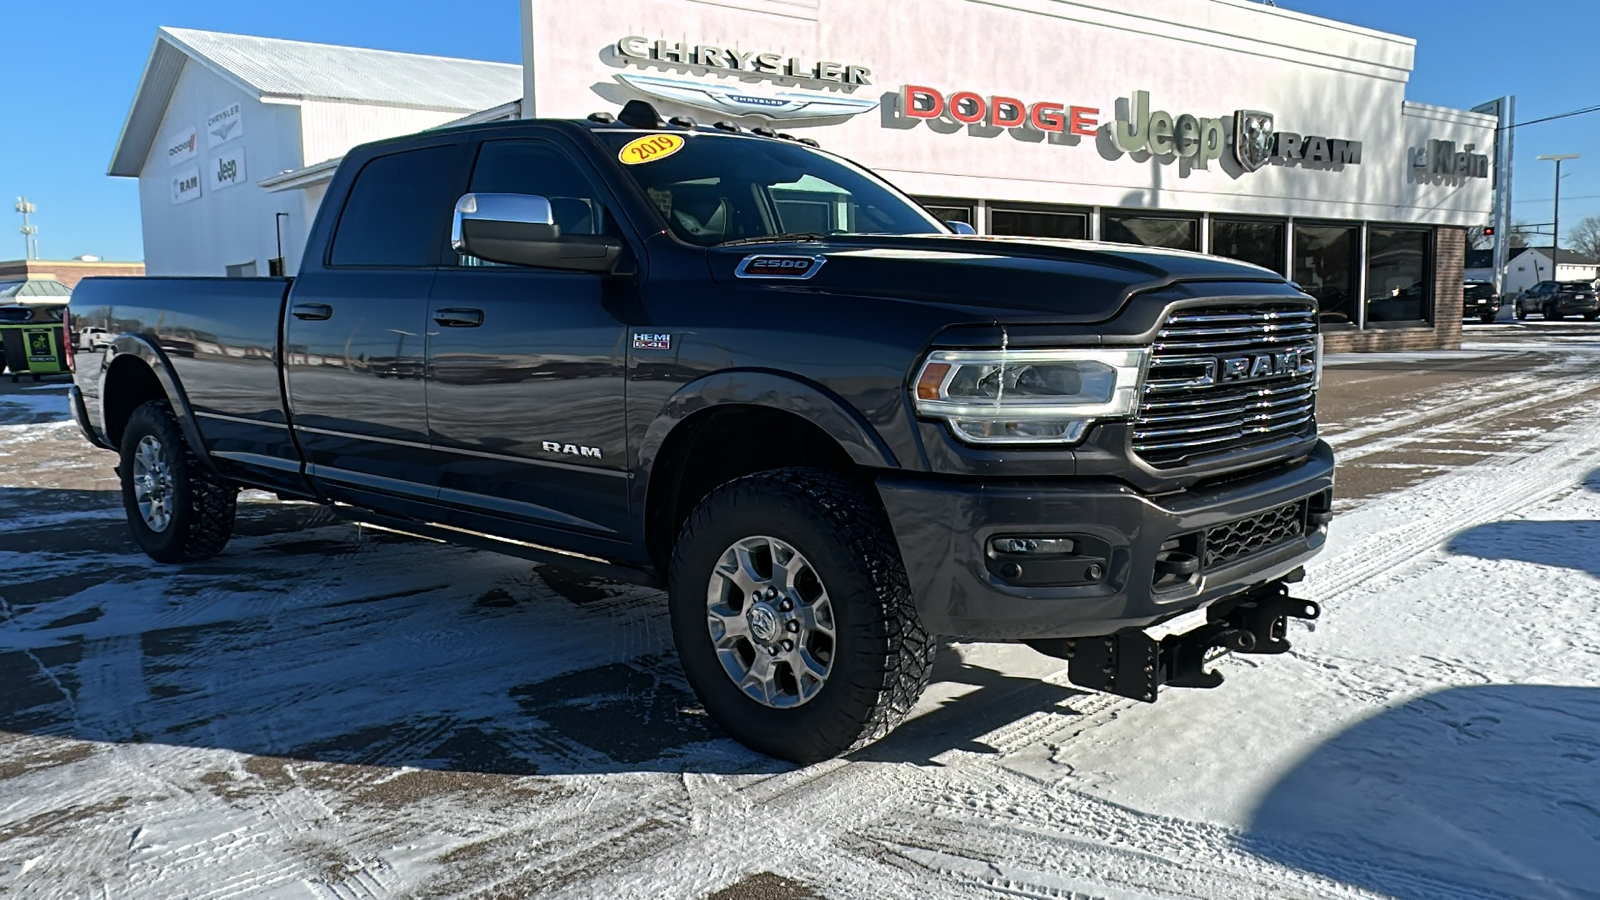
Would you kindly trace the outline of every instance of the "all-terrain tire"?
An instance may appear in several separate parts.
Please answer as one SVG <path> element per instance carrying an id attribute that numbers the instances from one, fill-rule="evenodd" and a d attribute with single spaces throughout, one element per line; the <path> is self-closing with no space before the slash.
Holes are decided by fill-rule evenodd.
<path id="1" fill-rule="evenodd" d="M 150 558 L 166 564 L 207 559 L 221 552 L 231 537 L 234 526 L 238 488 L 218 480 L 204 469 L 189 447 L 167 400 L 147 402 L 134 410 L 122 435 L 120 466 L 123 502 L 134 540 Z M 170 516 L 163 529 L 153 528 L 141 513 L 134 480 L 135 458 L 142 440 L 150 436 L 160 448 L 158 455 L 170 477 Z"/>
<path id="2" fill-rule="evenodd" d="M 826 470 L 793 468 L 748 475 L 717 488 L 701 502 L 682 528 L 670 566 L 671 624 L 683 671 L 711 717 L 735 739 L 756 751 L 801 764 L 811 764 L 856 750 L 890 733 L 910 711 L 928 683 L 936 642 L 922 627 L 888 518 L 871 486 Z M 836 628 L 830 673 L 814 697 L 796 706 L 776 709 L 744 693 L 719 661 L 708 626 L 708 594 L 717 562 L 735 543 L 759 536 L 769 537 L 789 544 L 813 566 L 830 600 Z"/>

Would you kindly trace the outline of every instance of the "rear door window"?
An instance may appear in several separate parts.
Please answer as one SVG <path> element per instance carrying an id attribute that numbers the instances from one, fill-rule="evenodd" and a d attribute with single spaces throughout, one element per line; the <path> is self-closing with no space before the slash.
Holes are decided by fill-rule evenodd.
<path id="1" fill-rule="evenodd" d="M 356 177 L 339 220 L 329 256 L 329 265 L 355 267 L 429 267 L 437 265 L 439 248 L 456 200 L 454 179 L 460 146 L 435 146 L 380 156 L 368 162 Z"/>

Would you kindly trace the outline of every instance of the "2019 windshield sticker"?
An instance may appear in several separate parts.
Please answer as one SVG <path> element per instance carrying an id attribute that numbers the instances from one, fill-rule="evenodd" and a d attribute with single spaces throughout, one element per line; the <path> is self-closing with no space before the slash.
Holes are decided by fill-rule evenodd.
<path id="1" fill-rule="evenodd" d="M 685 140 L 682 136 L 671 134 L 655 134 L 636 139 L 623 146 L 618 153 L 618 160 L 626 165 L 634 165 L 660 160 L 675 153 L 684 146 Z"/>

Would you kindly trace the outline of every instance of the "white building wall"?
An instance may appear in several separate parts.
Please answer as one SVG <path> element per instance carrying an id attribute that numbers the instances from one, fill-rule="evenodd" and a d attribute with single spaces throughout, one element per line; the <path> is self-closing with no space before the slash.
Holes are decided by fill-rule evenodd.
<path id="1" fill-rule="evenodd" d="M 138 177 L 147 274 L 154 275 L 222 276 L 227 265 L 254 261 L 259 274 L 267 274 L 267 261 L 276 253 L 275 212 L 300 215 L 300 204 L 294 198 L 267 194 L 254 184 L 264 175 L 303 165 L 298 109 L 292 106 L 264 104 L 213 72 L 192 61 L 185 63 L 152 149 Z M 236 102 L 241 105 L 241 135 L 216 148 L 207 147 L 206 118 Z M 220 159 L 233 156 L 242 146 L 245 171 L 237 184 L 216 190 L 206 181 Z M 173 177 L 193 164 L 203 177 L 199 197 L 185 203 L 173 203 Z M 197 131 L 197 151 L 191 160 L 176 166 L 169 164 L 167 150 L 171 137 L 192 127 Z"/>
<path id="2" fill-rule="evenodd" d="M 1502 291 L 1508 295 L 1527 290 L 1540 281 L 1552 280 L 1550 255 L 1538 250 L 1527 250 L 1509 261 Z M 1600 276 L 1600 270 L 1595 266 L 1560 264 L 1554 281 L 1592 281 Z"/>
<path id="3" fill-rule="evenodd" d="M 461 111 L 441 111 L 324 100 L 307 100 L 300 103 L 303 138 L 303 158 L 308 165 L 341 156 L 355 145 L 408 134 L 447 123 L 463 116 Z"/>
<path id="4" fill-rule="evenodd" d="M 872 83 L 852 93 L 881 101 L 878 109 L 843 121 L 781 122 L 781 129 L 820 140 L 825 148 L 862 162 L 913 194 L 1114 207 L 1129 206 L 1273 215 L 1468 225 L 1486 222 L 1492 199 L 1489 179 L 1471 179 L 1457 186 L 1410 182 L 1407 147 L 1421 136 L 1490 145 L 1493 120 L 1467 113 L 1402 115 L 1414 41 L 1242 0 L 1130 0 L 1116 8 L 1071 0 L 922 0 L 825 0 L 805 6 L 746 0 L 524 0 L 530 116 L 565 117 L 615 109 L 633 93 L 614 77 L 627 72 L 710 78 L 726 85 L 771 83 L 696 65 L 639 64 L 622 59 L 614 44 L 627 35 L 868 66 Z M 1103 127 L 1136 90 L 1149 91 L 1152 110 L 1229 118 L 1238 109 L 1275 113 L 1277 130 L 1362 141 L 1362 163 L 1334 169 L 1274 164 L 1250 173 L 1226 159 L 1203 170 L 1181 160 L 1118 153 L 1105 130 L 1077 139 L 906 117 L 899 108 L 901 86 L 910 85 L 1096 108 Z M 689 114 L 702 121 L 733 117 L 654 100 L 666 114 Z"/>

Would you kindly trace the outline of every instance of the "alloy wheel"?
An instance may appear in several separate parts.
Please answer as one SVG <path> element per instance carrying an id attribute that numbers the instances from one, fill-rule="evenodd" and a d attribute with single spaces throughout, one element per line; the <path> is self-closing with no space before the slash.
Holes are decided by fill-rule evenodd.
<path id="1" fill-rule="evenodd" d="M 135 498 L 141 516 L 146 526 L 156 533 L 164 532 L 172 521 L 174 483 L 171 470 L 165 458 L 163 444 L 154 435 L 145 435 L 140 440 L 134 453 L 132 478 Z"/>
<path id="2" fill-rule="evenodd" d="M 836 628 L 831 600 L 815 568 L 796 548 L 774 537 L 756 536 L 740 540 L 724 550 L 713 569 L 707 590 L 707 627 L 718 659 L 725 673 L 747 696 L 771 708 L 793 708 L 808 702 L 821 690 L 831 673 L 835 654 Z"/>

